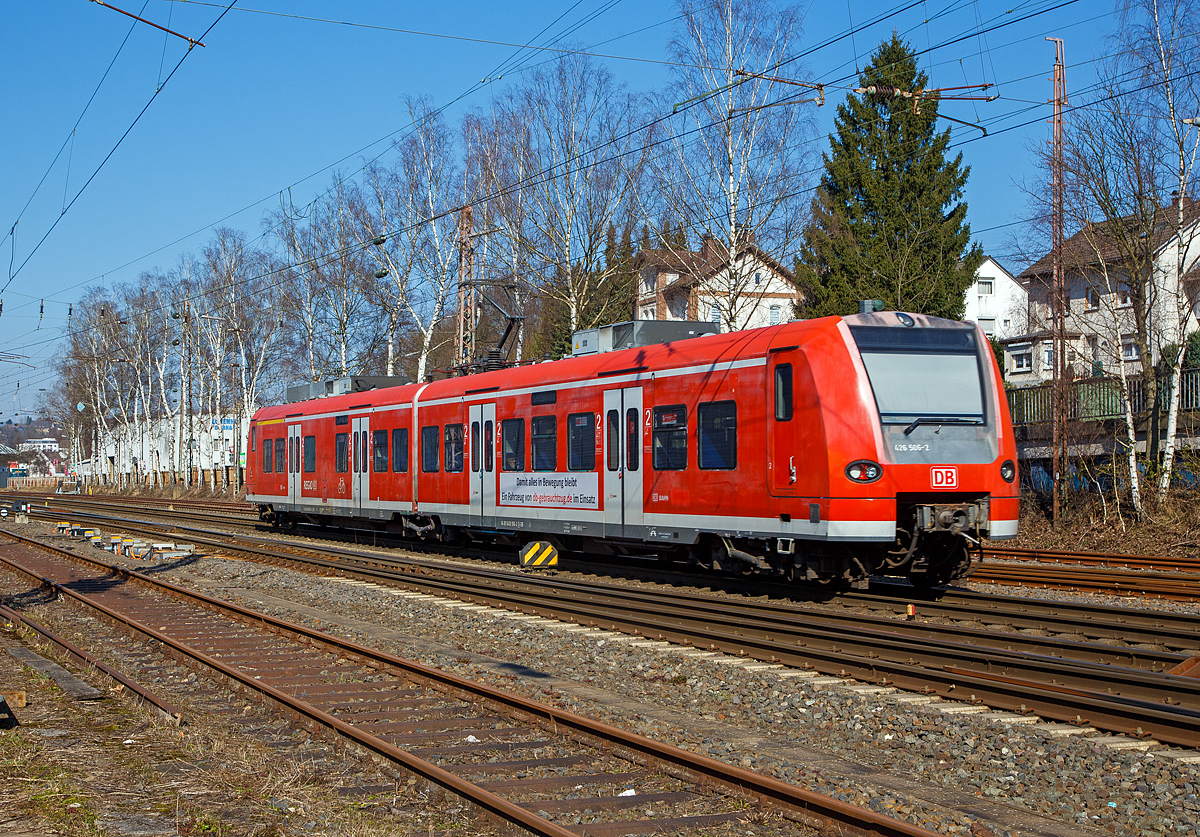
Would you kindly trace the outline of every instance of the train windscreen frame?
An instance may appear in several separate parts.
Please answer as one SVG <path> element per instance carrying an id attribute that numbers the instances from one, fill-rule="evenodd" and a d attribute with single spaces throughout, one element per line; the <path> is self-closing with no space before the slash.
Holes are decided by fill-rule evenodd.
<path id="1" fill-rule="evenodd" d="M 916 423 L 986 425 L 985 402 L 978 344 L 973 330 L 938 328 L 901 328 L 886 326 L 851 326 L 850 330 L 865 366 L 882 423 L 912 425 Z"/>

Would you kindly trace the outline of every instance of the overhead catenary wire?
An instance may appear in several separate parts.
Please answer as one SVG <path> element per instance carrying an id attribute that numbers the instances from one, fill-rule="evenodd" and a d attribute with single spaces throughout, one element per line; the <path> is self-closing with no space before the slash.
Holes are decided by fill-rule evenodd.
<path id="1" fill-rule="evenodd" d="M 2 294 L 28 262 L 38 251 L 62 219 L 99 173 L 128 136 L 187 58 L 191 53 L 191 46 L 167 76 L 155 90 L 146 104 L 76 194 L 53 222 L 45 233 L 15 271 L 11 271 L 6 283 L 0 290 Z M 201 38 L 206 37 L 238 0 L 231 0 L 230 4 L 205 31 Z"/>
<path id="2" fill-rule="evenodd" d="M 453 211 L 452 209 L 451 211 Z"/>

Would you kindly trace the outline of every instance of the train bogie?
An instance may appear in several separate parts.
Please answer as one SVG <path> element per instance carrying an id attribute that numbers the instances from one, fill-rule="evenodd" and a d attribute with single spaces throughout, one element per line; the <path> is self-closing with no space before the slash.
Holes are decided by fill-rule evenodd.
<path id="1" fill-rule="evenodd" d="M 809 580 L 863 582 L 873 573 L 900 574 L 926 584 L 952 580 L 971 571 L 970 547 L 984 537 L 1012 537 L 1017 521 L 1014 442 L 998 371 L 983 333 L 967 324 L 891 312 L 808 321 L 524 366 L 264 409 L 251 420 L 248 495 L 268 519 L 366 526 L 422 538 L 522 543 L 543 538 L 589 553 L 678 555 L 721 570 L 774 572 Z"/>

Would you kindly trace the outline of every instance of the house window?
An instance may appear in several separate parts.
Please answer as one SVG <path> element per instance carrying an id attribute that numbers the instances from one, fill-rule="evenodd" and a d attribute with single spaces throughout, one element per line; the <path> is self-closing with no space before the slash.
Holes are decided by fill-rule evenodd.
<path id="1" fill-rule="evenodd" d="M 1043 369 L 1052 369 L 1054 366 L 1054 352 L 1053 343 L 1047 342 L 1043 344 L 1044 355 L 1043 358 Z"/>
<path id="2" fill-rule="evenodd" d="M 755 272 L 754 277 L 754 285 L 760 285 L 762 280 L 761 272 Z"/>
<path id="3" fill-rule="evenodd" d="M 1021 372 L 1028 372 L 1032 371 L 1032 351 L 1028 349 L 1011 353 L 1012 363 L 1012 372 L 1016 373 Z"/>
<path id="4" fill-rule="evenodd" d="M 992 295 L 994 291 L 993 286 L 993 280 L 980 280 L 978 283 L 978 295 Z"/>
<path id="5" fill-rule="evenodd" d="M 1123 361 L 1137 361 L 1139 358 L 1139 353 L 1134 334 L 1126 334 L 1122 335 L 1121 356 Z"/>
<path id="6" fill-rule="evenodd" d="M 1121 307 L 1127 307 L 1131 305 L 1131 301 L 1129 288 L 1124 285 L 1119 285 L 1117 290 L 1118 304 Z"/>
<path id="7" fill-rule="evenodd" d="M 1090 310 L 1097 310 L 1100 306 L 1100 293 L 1097 288 L 1090 286 L 1087 289 L 1086 296 L 1087 308 Z"/>
<path id="8" fill-rule="evenodd" d="M 985 334 L 990 337 L 994 336 L 995 330 L 995 319 L 982 319 L 982 318 L 977 321 L 979 325 Z"/>
<path id="9" fill-rule="evenodd" d="M 651 306 L 642 309 L 640 319 L 645 320 L 654 320 L 656 317 L 655 307 Z"/>
<path id="10" fill-rule="evenodd" d="M 769 309 L 770 325 L 778 325 L 781 320 L 781 306 L 777 305 L 771 305 Z"/>
<path id="11" fill-rule="evenodd" d="M 1007 331 L 1011 326 L 1011 319 L 1004 319 L 1002 324 L 1003 328 Z"/>
<path id="12" fill-rule="evenodd" d="M 715 303 L 711 305 L 710 312 L 710 321 L 715 324 L 720 324 L 720 307 Z"/>

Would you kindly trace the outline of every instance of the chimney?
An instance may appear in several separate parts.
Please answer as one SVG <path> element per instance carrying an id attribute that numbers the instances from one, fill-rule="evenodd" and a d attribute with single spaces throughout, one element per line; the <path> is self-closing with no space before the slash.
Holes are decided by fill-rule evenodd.
<path id="1" fill-rule="evenodd" d="M 714 265 L 721 261 L 720 250 L 723 249 L 717 243 L 714 237 L 710 233 L 706 233 L 702 236 L 700 254 L 702 263 L 706 266 Z"/>

